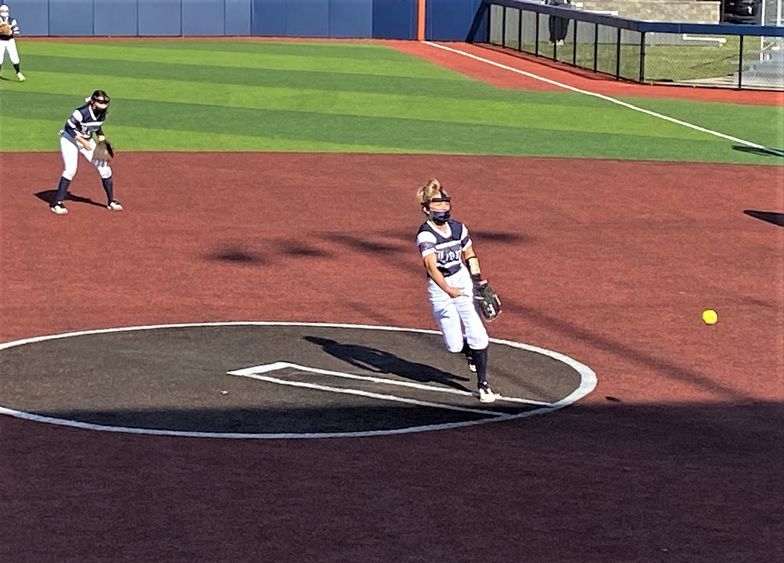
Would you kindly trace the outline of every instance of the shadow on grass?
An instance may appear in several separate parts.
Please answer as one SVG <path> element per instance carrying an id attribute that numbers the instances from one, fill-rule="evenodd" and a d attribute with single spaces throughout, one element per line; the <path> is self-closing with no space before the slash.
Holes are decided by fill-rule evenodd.
<path id="1" fill-rule="evenodd" d="M 733 145 L 733 150 L 746 153 L 762 156 L 784 158 L 784 150 L 771 147 L 753 147 L 742 145 Z"/>

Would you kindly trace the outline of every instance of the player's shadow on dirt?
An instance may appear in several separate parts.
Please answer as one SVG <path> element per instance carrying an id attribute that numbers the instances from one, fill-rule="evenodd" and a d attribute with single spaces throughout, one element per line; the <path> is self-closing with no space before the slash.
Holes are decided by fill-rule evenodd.
<path id="1" fill-rule="evenodd" d="M 770 147 L 761 148 L 742 145 L 733 145 L 733 150 L 762 156 L 784 158 L 784 150 Z"/>
<path id="2" fill-rule="evenodd" d="M 437 382 L 462 391 L 472 391 L 457 381 L 469 381 L 469 379 L 423 364 L 406 360 L 394 354 L 367 346 L 351 344 L 343 344 L 330 339 L 313 336 L 304 336 L 304 340 L 321 346 L 325 352 L 358 368 L 372 372 L 393 374 L 403 378 L 419 382 Z"/>
<path id="3" fill-rule="evenodd" d="M 773 212 L 753 210 L 744 210 L 743 213 L 753 218 L 768 222 L 781 227 L 784 227 L 784 213 Z"/>
<path id="4" fill-rule="evenodd" d="M 243 248 L 238 245 L 230 245 L 219 249 L 214 252 L 207 255 L 208 259 L 228 262 L 241 263 L 259 265 L 264 265 L 268 263 L 259 253 Z"/>
<path id="5" fill-rule="evenodd" d="M 65 199 L 67 201 L 86 204 L 100 207 L 104 207 L 105 205 L 90 198 L 83 197 L 67 192 Z M 57 189 L 50 189 L 35 193 L 34 195 L 39 199 L 50 205 L 54 203 L 57 192 Z"/>

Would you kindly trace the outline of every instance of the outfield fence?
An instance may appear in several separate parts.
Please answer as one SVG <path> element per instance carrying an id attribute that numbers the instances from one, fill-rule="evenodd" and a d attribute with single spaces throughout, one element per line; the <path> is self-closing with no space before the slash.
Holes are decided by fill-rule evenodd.
<path id="1" fill-rule="evenodd" d="M 492 45 L 511 49 L 621 79 L 644 83 L 667 83 L 734 88 L 784 90 L 784 28 L 773 26 L 656 22 L 632 20 L 608 14 L 545 5 L 527 0 L 486 0 L 484 7 L 487 12 L 487 40 Z"/>

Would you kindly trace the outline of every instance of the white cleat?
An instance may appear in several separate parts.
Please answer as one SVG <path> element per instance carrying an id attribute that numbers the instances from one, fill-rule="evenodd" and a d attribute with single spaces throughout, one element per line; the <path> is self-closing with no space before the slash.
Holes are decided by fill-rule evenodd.
<path id="1" fill-rule="evenodd" d="M 496 396 L 490 387 L 486 386 L 479 389 L 479 401 L 482 403 L 492 403 L 496 401 Z"/>
<path id="2" fill-rule="evenodd" d="M 123 207 L 118 201 L 114 200 L 107 204 L 107 209 L 114 211 L 123 211 Z"/>
<path id="3" fill-rule="evenodd" d="M 20 72 L 18 72 L 17 75 L 19 82 L 24 82 L 26 79 L 26 77 Z"/>
<path id="4" fill-rule="evenodd" d="M 50 211 L 58 215 L 64 215 L 68 214 L 68 210 L 67 209 L 63 204 L 62 202 L 57 202 L 51 205 L 50 206 Z"/>

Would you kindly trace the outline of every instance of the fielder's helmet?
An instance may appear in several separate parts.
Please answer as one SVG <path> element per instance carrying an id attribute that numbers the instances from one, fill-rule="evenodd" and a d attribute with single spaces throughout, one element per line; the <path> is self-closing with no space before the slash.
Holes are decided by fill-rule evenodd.
<path id="1" fill-rule="evenodd" d="M 106 92 L 102 90 L 97 90 L 93 92 L 89 100 L 93 102 L 109 104 L 110 98 Z"/>

